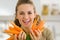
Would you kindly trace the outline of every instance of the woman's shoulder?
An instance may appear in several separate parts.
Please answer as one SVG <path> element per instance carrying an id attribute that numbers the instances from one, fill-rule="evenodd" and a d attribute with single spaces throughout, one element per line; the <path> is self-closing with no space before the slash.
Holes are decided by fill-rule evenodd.
<path id="1" fill-rule="evenodd" d="M 53 32 L 48 28 L 44 28 L 44 32 L 43 30 L 42 35 L 43 36 L 48 40 L 53 40 Z"/>
<path id="2" fill-rule="evenodd" d="M 43 34 L 44 33 L 51 33 L 52 32 L 49 28 L 45 27 L 44 28 Z"/>
<path id="3" fill-rule="evenodd" d="M 46 36 L 47 36 L 53 33 L 50 29 L 45 27 L 43 32 L 41 33 L 44 34 Z"/>

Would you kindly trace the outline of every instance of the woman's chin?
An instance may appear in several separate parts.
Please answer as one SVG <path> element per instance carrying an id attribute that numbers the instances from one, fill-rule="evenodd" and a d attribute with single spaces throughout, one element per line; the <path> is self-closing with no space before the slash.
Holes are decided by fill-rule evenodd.
<path id="1" fill-rule="evenodd" d="M 31 23 L 27 23 L 26 25 L 24 22 L 24 27 L 29 28 L 31 27 Z"/>
<path id="2" fill-rule="evenodd" d="M 26 28 L 31 28 L 32 22 L 33 21 L 26 21 L 28 22 L 22 21 L 22 25 Z"/>
<path id="3" fill-rule="evenodd" d="M 27 24 L 28 25 L 25 25 L 23 26 L 29 28 L 31 26 Z"/>

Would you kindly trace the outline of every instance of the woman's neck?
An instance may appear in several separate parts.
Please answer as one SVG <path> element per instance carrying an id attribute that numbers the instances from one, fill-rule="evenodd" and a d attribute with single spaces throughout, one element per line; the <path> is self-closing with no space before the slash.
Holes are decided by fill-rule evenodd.
<path id="1" fill-rule="evenodd" d="M 22 25 L 21 27 L 24 31 L 25 33 L 29 34 L 31 29 L 29 28 L 24 28 Z"/>

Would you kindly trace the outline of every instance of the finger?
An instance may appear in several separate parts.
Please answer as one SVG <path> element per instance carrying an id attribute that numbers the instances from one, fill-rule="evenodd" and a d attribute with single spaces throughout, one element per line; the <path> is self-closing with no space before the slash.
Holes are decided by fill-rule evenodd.
<path id="1" fill-rule="evenodd" d="M 32 34 L 30 34 L 31 40 L 34 40 L 34 38 Z"/>
<path id="2" fill-rule="evenodd" d="M 24 31 L 24 39 L 26 39 L 26 35 Z"/>
<path id="3" fill-rule="evenodd" d="M 24 35 L 22 31 L 21 38 L 23 40 L 23 37 Z"/>
<path id="4" fill-rule="evenodd" d="M 24 40 L 26 39 L 26 35 L 24 31 L 22 35 L 23 39 Z"/>
<path id="5" fill-rule="evenodd" d="M 41 32 L 38 28 L 39 36 L 43 35 L 42 34 Z"/>
<path id="6" fill-rule="evenodd" d="M 36 38 L 36 37 L 33 31 L 31 29 L 31 35 L 34 37 L 32 38 Z"/>
<path id="7" fill-rule="evenodd" d="M 17 37 L 16 33 L 14 36 L 14 40 L 18 40 Z"/>
<path id="8" fill-rule="evenodd" d="M 41 32 L 38 28 L 38 31 L 41 35 Z"/>
<path id="9" fill-rule="evenodd" d="M 39 34 L 38 30 L 34 30 L 36 36 L 39 36 Z"/>
<path id="10" fill-rule="evenodd" d="M 19 40 L 23 39 L 22 38 L 22 33 L 24 32 L 21 31 L 18 37 Z"/>

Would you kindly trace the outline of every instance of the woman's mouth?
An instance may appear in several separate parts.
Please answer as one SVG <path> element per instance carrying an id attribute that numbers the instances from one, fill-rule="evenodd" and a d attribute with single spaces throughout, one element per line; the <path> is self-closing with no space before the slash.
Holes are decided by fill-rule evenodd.
<path id="1" fill-rule="evenodd" d="M 30 20 L 23 20 L 23 23 L 27 25 L 28 24 L 30 23 Z"/>

